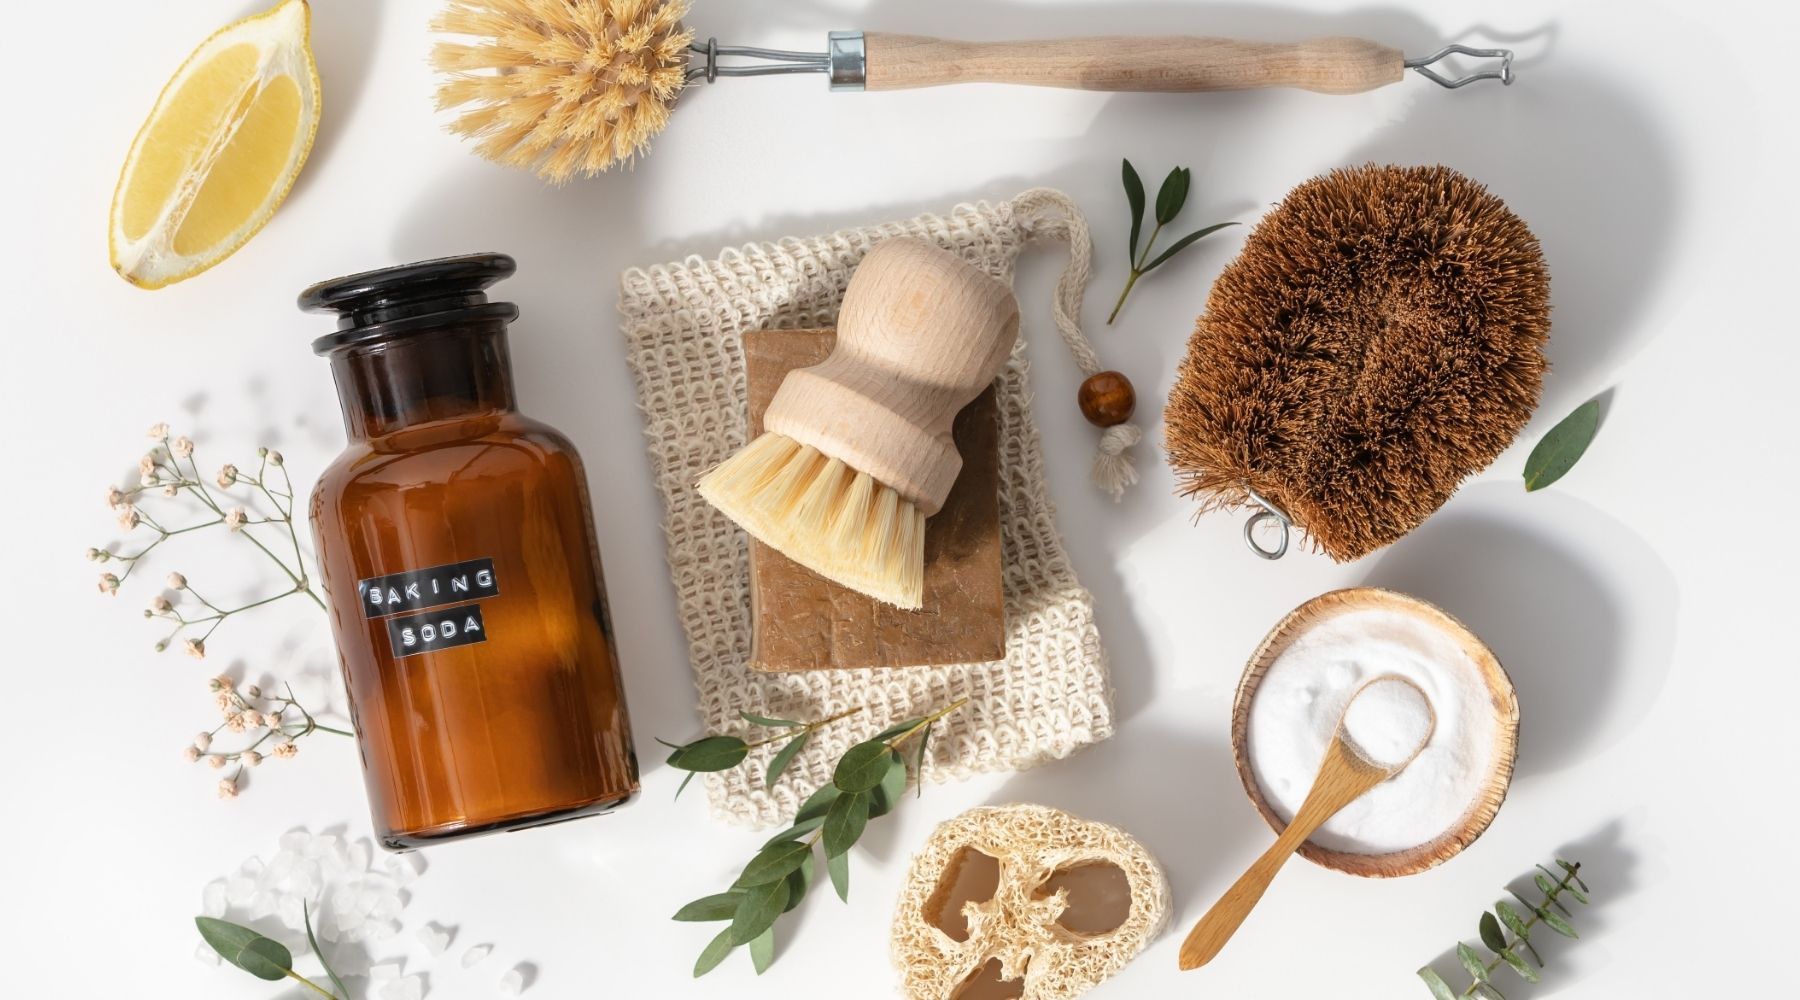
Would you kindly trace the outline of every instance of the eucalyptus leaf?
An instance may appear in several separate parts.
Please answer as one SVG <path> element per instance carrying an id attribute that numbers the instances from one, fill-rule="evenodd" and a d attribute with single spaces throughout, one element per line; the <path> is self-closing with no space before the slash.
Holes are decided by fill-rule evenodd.
<path id="1" fill-rule="evenodd" d="M 887 772 L 889 759 L 895 755 L 892 749 L 879 739 L 872 739 L 851 747 L 839 761 L 834 771 L 833 784 L 843 793 L 866 792 L 880 784 Z"/>
<path id="2" fill-rule="evenodd" d="M 1225 222 L 1209 226 L 1189 234 L 1179 240 L 1144 266 L 1142 270 L 1147 273 L 1155 269 L 1179 252 L 1195 242 L 1224 228 L 1237 225 L 1237 222 Z"/>
<path id="3" fill-rule="evenodd" d="M 1504 901 L 1500 901 L 1495 904 L 1495 909 L 1501 921 L 1521 942 L 1528 938 L 1529 930 L 1527 923 L 1514 907 Z"/>
<path id="4" fill-rule="evenodd" d="M 869 793 L 870 799 L 869 817 L 874 818 L 886 815 L 900 800 L 904 793 L 907 777 L 907 766 L 899 754 L 895 754 L 881 783 Z"/>
<path id="5" fill-rule="evenodd" d="M 1485 963 L 1474 950 L 1466 944 L 1459 942 L 1456 951 L 1458 959 L 1463 966 L 1477 982 L 1486 982 L 1490 977 Z"/>
<path id="6" fill-rule="evenodd" d="M 827 858 L 845 854 L 861 836 L 869 818 L 871 803 L 869 792 L 856 792 L 840 796 L 833 804 L 824 824 L 822 840 Z"/>
<path id="7" fill-rule="evenodd" d="M 1180 212 L 1186 201 L 1191 181 L 1191 172 L 1188 168 L 1178 167 L 1173 169 L 1165 179 L 1158 192 L 1155 209 L 1155 219 L 1159 226 L 1169 224 Z"/>
<path id="8" fill-rule="evenodd" d="M 789 898 L 783 909 L 784 913 L 793 910 L 803 901 L 813 882 L 815 870 L 814 854 L 809 850 L 799 867 L 787 877 L 789 888 Z"/>
<path id="9" fill-rule="evenodd" d="M 674 797 L 677 801 L 681 794 L 696 775 L 697 772 L 690 771 L 685 776 L 679 785 Z"/>
<path id="10" fill-rule="evenodd" d="M 1579 938 L 1578 932 L 1561 916 L 1547 909 L 1540 912 L 1540 919 L 1555 932 L 1565 937 L 1572 938 Z"/>
<path id="11" fill-rule="evenodd" d="M 795 840 L 819 828 L 824 822 L 824 815 L 816 815 L 798 822 L 770 838 L 763 846 L 767 847 L 782 841 Z"/>
<path id="12" fill-rule="evenodd" d="M 801 727 L 803 723 L 793 720 L 777 719 L 740 710 L 740 717 L 746 722 L 767 728 L 788 728 Z"/>
<path id="13" fill-rule="evenodd" d="M 1600 412 L 1600 400 L 1594 399 L 1582 404 L 1545 434 L 1529 454 L 1524 468 L 1524 485 L 1528 492 L 1544 488 L 1559 480 L 1579 461 L 1598 431 Z"/>
<path id="14" fill-rule="evenodd" d="M 733 890 L 700 898 L 685 904 L 673 915 L 672 920 L 687 922 L 706 922 L 728 920 L 732 918 L 743 896 L 741 891 Z"/>
<path id="15" fill-rule="evenodd" d="M 672 752 L 666 762 L 670 766 L 694 772 L 714 772 L 726 770 L 736 766 L 744 760 L 748 753 L 747 744 L 739 738 L 730 736 L 710 736 L 679 747 Z"/>
<path id="16" fill-rule="evenodd" d="M 765 780 L 765 788 L 773 788 L 783 773 L 807 743 L 810 733 L 804 732 L 784 745 L 771 760 Z"/>
<path id="17" fill-rule="evenodd" d="M 837 894 L 842 901 L 848 902 L 849 880 L 848 854 L 840 854 L 833 856 L 827 855 L 827 869 L 830 880 Z"/>
<path id="18" fill-rule="evenodd" d="M 746 866 L 734 885 L 733 889 L 747 889 L 780 881 L 801 865 L 802 861 L 810 852 L 810 845 L 796 841 L 781 841 L 763 848 Z"/>
<path id="19" fill-rule="evenodd" d="M 1457 1000 L 1456 995 L 1446 981 L 1433 969 L 1428 966 L 1417 969 L 1417 976 L 1426 983 L 1435 1000 Z"/>
<path id="20" fill-rule="evenodd" d="M 1535 984 L 1541 981 L 1541 977 L 1537 970 L 1521 957 L 1511 950 L 1504 950 L 1499 953 L 1499 957 L 1520 976 L 1528 982 Z"/>
<path id="21" fill-rule="evenodd" d="M 303 923 L 309 948 L 318 959 L 331 982 L 335 992 L 345 1000 L 349 1000 L 350 993 L 337 974 L 326 960 L 325 956 L 318 944 L 310 918 L 310 906 L 303 898 Z"/>
<path id="22" fill-rule="evenodd" d="M 922 798 L 923 784 L 923 770 L 932 733 L 932 723 L 927 723 L 919 738 L 914 765 L 915 795 Z"/>
<path id="23" fill-rule="evenodd" d="M 196 925 L 204 941 L 228 962 L 263 980 L 276 981 L 286 978 L 292 967 L 292 955 L 285 946 L 247 927 L 215 918 L 202 916 L 194 918 Z"/>
<path id="24" fill-rule="evenodd" d="M 1573 898 L 1583 905 L 1588 904 L 1589 900 L 1585 893 L 1574 886 L 1575 885 L 1565 883 L 1562 890 L 1563 894 Z"/>
<path id="25" fill-rule="evenodd" d="M 717 967 L 735 946 L 730 928 L 726 928 L 710 941 L 697 960 L 693 969 L 693 976 L 698 979 Z"/>
<path id="26" fill-rule="evenodd" d="M 1572 864 L 1559 858 L 1556 862 L 1568 875 L 1575 885 L 1579 886 L 1584 892 L 1590 891 L 1585 883 L 1579 877 L 1578 873 L 1581 866 L 1578 864 Z"/>
<path id="27" fill-rule="evenodd" d="M 1146 194 L 1142 181 L 1129 159 L 1123 159 L 1122 164 L 1122 177 L 1131 213 L 1130 243 L 1130 260 L 1134 262 L 1138 259 L 1138 249 L 1146 201 Z"/>
<path id="28" fill-rule="evenodd" d="M 733 944 L 746 944 L 771 927 L 782 912 L 789 898 L 790 890 L 788 882 L 784 878 L 747 889 L 733 917 L 729 930 Z"/>
<path id="29" fill-rule="evenodd" d="M 1546 898 L 1552 898 L 1557 891 L 1555 883 L 1550 878 L 1543 874 L 1537 874 L 1533 876 L 1534 883 L 1539 891 L 1545 894 Z"/>
<path id="30" fill-rule="evenodd" d="M 749 943 L 749 950 L 755 972 L 759 976 L 764 973 L 773 962 L 774 952 L 774 931 L 772 925 Z"/>
<path id="31" fill-rule="evenodd" d="M 815 790 L 801 806 L 797 812 L 794 821 L 796 826 L 813 819 L 822 820 L 828 811 L 831 804 L 841 793 L 835 785 L 828 783 Z"/>
<path id="32" fill-rule="evenodd" d="M 1475 984 L 1472 991 L 1477 995 L 1490 997 L 1494 1000 L 1506 1000 L 1504 995 L 1491 981 L 1487 982 Z"/>
<path id="33" fill-rule="evenodd" d="M 1492 951 L 1498 953 L 1504 951 L 1507 946 L 1505 936 L 1494 915 L 1489 912 L 1483 912 L 1479 922 L 1479 931 L 1482 942 Z"/>

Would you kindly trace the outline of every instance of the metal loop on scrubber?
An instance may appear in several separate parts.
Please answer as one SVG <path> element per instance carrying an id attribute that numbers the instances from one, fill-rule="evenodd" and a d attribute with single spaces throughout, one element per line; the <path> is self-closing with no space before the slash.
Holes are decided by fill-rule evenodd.
<path id="1" fill-rule="evenodd" d="M 1286 512 L 1260 495 L 1254 489 L 1245 486 L 1248 497 L 1262 509 L 1251 516 L 1244 525 L 1243 536 L 1248 547 L 1261 558 L 1272 561 L 1282 558 L 1288 550 L 1293 522 Z M 1257 540 L 1256 531 L 1263 522 L 1274 520 L 1279 528 L 1278 543 L 1274 549 L 1264 548 Z"/>
<path id="2" fill-rule="evenodd" d="M 1456 89 L 1477 81 L 1492 79 L 1500 81 L 1503 85 L 1510 86 L 1513 81 L 1512 65 L 1514 54 L 1512 50 L 1500 48 L 1475 48 L 1458 43 L 1445 46 L 1428 56 L 1404 60 L 1404 66 L 1417 72 L 1441 86 L 1450 89 Z M 1500 66 L 1496 69 L 1468 73 L 1454 78 L 1445 76 L 1432 69 L 1432 65 L 1452 55 L 1461 55 L 1500 60 Z"/>

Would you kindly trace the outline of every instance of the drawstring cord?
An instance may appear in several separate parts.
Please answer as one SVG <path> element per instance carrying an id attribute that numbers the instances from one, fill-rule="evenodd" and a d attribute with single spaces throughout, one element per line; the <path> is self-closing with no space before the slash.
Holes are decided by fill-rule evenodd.
<path id="1" fill-rule="evenodd" d="M 1060 276 L 1054 292 L 1053 311 L 1055 322 L 1078 367 L 1089 377 L 1104 371 L 1079 323 L 1086 287 L 1091 276 L 1092 242 L 1086 219 L 1072 199 L 1061 191 L 1041 187 L 1024 191 L 1011 204 L 1026 235 L 1066 243 L 1069 247 L 1069 261 Z M 1118 502 L 1127 488 L 1139 481 L 1130 450 L 1142 440 L 1142 432 L 1134 423 L 1126 422 L 1103 428 L 1091 474 L 1094 484 Z"/>

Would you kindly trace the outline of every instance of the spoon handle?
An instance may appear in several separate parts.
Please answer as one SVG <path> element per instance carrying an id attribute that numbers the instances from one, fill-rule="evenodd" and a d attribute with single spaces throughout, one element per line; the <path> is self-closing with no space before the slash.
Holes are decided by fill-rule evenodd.
<path id="1" fill-rule="evenodd" d="M 1181 970 L 1194 969 L 1212 960 L 1244 921 L 1287 860 L 1314 831 L 1339 810 L 1386 778 L 1390 772 L 1366 763 L 1345 748 L 1341 741 L 1333 741 L 1311 789 L 1295 816 L 1272 845 L 1237 880 L 1191 930 L 1180 948 L 1179 963 Z"/>

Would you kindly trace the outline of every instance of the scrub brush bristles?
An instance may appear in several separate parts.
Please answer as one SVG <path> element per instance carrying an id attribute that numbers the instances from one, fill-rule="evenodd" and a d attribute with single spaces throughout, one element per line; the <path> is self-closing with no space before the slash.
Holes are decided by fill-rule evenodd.
<path id="1" fill-rule="evenodd" d="M 646 150 L 650 140 L 666 126 L 672 103 L 683 88 L 693 32 L 680 23 L 690 7 L 688 0 L 453 0 L 431 25 L 436 32 L 481 38 L 479 43 L 438 42 L 431 56 L 434 67 L 449 75 L 436 94 L 439 110 L 463 108 L 450 130 L 476 141 L 479 154 L 502 164 L 531 169 L 554 183 L 597 174 Z"/>
<path id="2" fill-rule="evenodd" d="M 917 608 L 922 604 L 925 514 L 894 490 L 838 460 L 780 434 L 766 433 L 698 481 L 700 495 L 751 534 L 795 562 L 842 585 L 902 608 Z"/>

